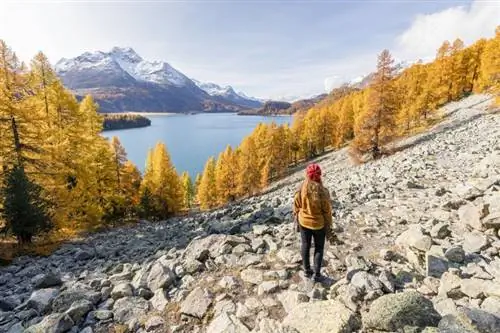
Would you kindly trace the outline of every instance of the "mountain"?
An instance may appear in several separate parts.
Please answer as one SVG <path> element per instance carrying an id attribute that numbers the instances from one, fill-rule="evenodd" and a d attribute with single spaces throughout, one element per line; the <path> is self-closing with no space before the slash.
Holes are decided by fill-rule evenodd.
<path id="1" fill-rule="evenodd" d="M 298 100 L 292 103 L 287 102 L 283 101 L 269 101 L 265 102 L 261 108 L 249 110 L 244 110 L 238 113 L 241 115 L 260 115 L 264 116 L 277 115 L 290 115 L 300 111 L 309 109 L 318 103 L 324 100 L 328 95 L 326 94 L 322 94 L 311 98 Z"/>
<path id="2" fill-rule="evenodd" d="M 365 88 L 370 84 L 374 77 L 374 72 L 371 73 L 359 76 L 354 78 L 348 82 L 346 84 L 351 87 L 361 89 Z M 397 74 L 401 74 L 404 70 L 408 68 L 414 64 L 418 62 L 416 61 L 405 61 L 407 60 L 398 62 L 394 65 L 395 73 Z"/>
<path id="3" fill-rule="evenodd" d="M 246 96 L 244 93 L 239 93 L 235 92 L 233 88 L 229 86 L 222 87 L 214 83 L 205 83 L 192 79 L 192 80 L 199 88 L 203 90 L 211 96 L 215 98 L 221 98 L 224 100 L 229 101 L 247 108 L 257 108 L 262 106 L 262 102 L 258 99 Z"/>
<path id="4" fill-rule="evenodd" d="M 202 89 L 185 75 L 164 61 L 148 61 L 139 56 L 132 48 L 124 48 L 114 47 L 110 52 L 86 52 L 76 58 L 68 59 L 63 58 L 55 64 L 55 69 L 65 85 L 79 96 L 91 94 L 99 104 L 101 112 L 123 112 L 127 111 L 150 112 L 235 112 L 249 107 L 249 103 L 242 99 L 241 105 L 236 98 L 227 98 L 223 96 L 212 96 Z"/>

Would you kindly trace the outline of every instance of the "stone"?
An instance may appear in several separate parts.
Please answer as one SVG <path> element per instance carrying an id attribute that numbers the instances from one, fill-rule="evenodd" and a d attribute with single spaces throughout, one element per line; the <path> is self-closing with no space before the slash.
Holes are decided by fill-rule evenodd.
<path id="1" fill-rule="evenodd" d="M 392 250 L 386 249 L 381 249 L 379 253 L 379 257 L 383 260 L 387 261 L 391 261 L 394 257 L 394 252 Z"/>
<path id="2" fill-rule="evenodd" d="M 146 266 L 147 267 L 143 267 L 137 271 L 136 271 L 131 283 L 134 288 L 136 289 L 143 288 L 147 288 L 148 286 L 148 275 L 150 267 Z"/>
<path id="3" fill-rule="evenodd" d="M 396 240 L 396 245 L 404 247 L 408 247 L 424 252 L 428 251 L 432 245 L 432 239 L 428 236 L 423 234 L 422 229 L 420 225 L 410 225 L 408 229 L 399 236 Z"/>
<path id="4" fill-rule="evenodd" d="M 194 274 L 203 271 L 204 267 L 205 267 L 203 263 L 197 260 L 193 259 L 188 259 L 181 265 L 188 274 Z"/>
<path id="5" fill-rule="evenodd" d="M 452 246 L 445 251 L 445 257 L 450 261 L 456 263 L 460 263 L 464 262 L 465 258 L 465 252 L 461 246 Z"/>
<path id="6" fill-rule="evenodd" d="M 425 257 L 426 259 L 426 276 L 429 276 L 439 278 L 446 272 L 448 271 L 448 262 L 445 258 L 435 254 L 430 252 L 427 252 Z"/>
<path id="7" fill-rule="evenodd" d="M 378 280 L 382 283 L 383 289 L 385 292 L 390 293 L 394 293 L 395 291 L 395 281 L 394 276 L 390 272 L 386 270 L 382 270 L 378 276 Z"/>
<path id="8" fill-rule="evenodd" d="M 114 303 L 113 308 L 114 320 L 119 323 L 123 324 L 127 324 L 134 319 L 140 318 L 144 316 L 149 312 L 150 308 L 150 303 L 146 300 L 139 297 L 125 297 L 119 299 Z"/>
<path id="9" fill-rule="evenodd" d="M 480 207 L 473 205 L 475 204 L 468 203 L 458 209 L 459 218 L 461 223 L 466 227 L 470 227 L 477 230 L 482 230 L 483 226 L 481 220 L 481 215 L 482 215 Z"/>
<path id="10" fill-rule="evenodd" d="M 52 287 L 59 286 L 63 283 L 62 282 L 59 276 L 52 272 L 48 272 L 50 273 L 36 275 L 36 276 L 32 278 L 31 282 L 34 288 L 37 289 L 47 288 Z"/>
<path id="11" fill-rule="evenodd" d="M 449 229 L 449 225 L 445 223 L 441 222 L 433 226 L 431 230 L 430 235 L 432 238 L 440 239 L 444 239 L 449 236 L 450 236 L 451 232 Z"/>
<path id="12" fill-rule="evenodd" d="M 471 253 L 479 253 L 483 250 L 488 247 L 489 243 L 487 238 L 482 232 L 476 231 L 471 231 L 473 232 L 468 232 L 464 234 L 464 237 L 463 248 L 466 252 Z"/>
<path id="13" fill-rule="evenodd" d="M 181 313 L 200 319 L 202 319 L 206 313 L 213 300 L 213 296 L 208 292 L 199 287 L 192 290 L 181 305 Z"/>
<path id="14" fill-rule="evenodd" d="M 460 308 L 456 315 L 447 315 L 443 317 L 438 326 L 440 333 L 491 333 L 500 332 L 500 318 L 490 313 L 478 309 Z"/>
<path id="15" fill-rule="evenodd" d="M 275 292 L 280 289 L 278 281 L 263 281 L 258 287 L 257 294 L 260 296 L 266 294 L 274 293 Z"/>
<path id="16" fill-rule="evenodd" d="M 281 293 L 277 294 L 277 298 L 278 300 L 282 305 L 286 313 L 290 313 L 295 307 L 301 303 L 307 302 L 309 301 L 309 297 L 307 295 L 297 291 L 294 291 L 288 290 Z"/>
<path id="17" fill-rule="evenodd" d="M 214 317 L 216 317 L 222 313 L 229 313 L 234 314 L 236 311 L 236 306 L 232 300 L 225 299 L 216 303 L 214 307 Z"/>
<path id="18" fill-rule="evenodd" d="M 382 283 L 379 281 L 377 277 L 365 271 L 360 271 L 356 273 L 355 273 L 352 278 L 351 280 L 351 284 L 360 289 L 366 293 L 377 290 L 381 290 L 383 287 Z"/>
<path id="19" fill-rule="evenodd" d="M 90 300 L 93 304 L 97 304 L 101 298 L 101 294 L 92 290 L 91 288 L 85 285 L 76 285 L 62 292 L 53 300 L 52 304 L 52 308 L 53 312 L 59 312 L 61 313 L 69 309 L 72 304 L 76 301 L 83 299 Z"/>
<path id="20" fill-rule="evenodd" d="M 401 293 L 385 295 L 377 299 L 371 304 L 369 312 L 363 315 L 363 321 L 364 327 L 384 331 L 397 331 L 402 329 L 406 326 L 415 326 L 420 327 L 437 326 L 441 317 L 434 307 L 431 301 L 414 291 L 407 291 Z"/>
<path id="21" fill-rule="evenodd" d="M 453 300 L 449 298 L 436 298 L 433 303 L 434 303 L 434 307 L 438 313 L 442 316 L 445 316 L 451 314 L 456 314 L 457 312 L 457 308 Z"/>
<path id="22" fill-rule="evenodd" d="M 93 258 L 94 256 L 94 254 L 90 252 L 85 250 L 80 249 L 75 253 L 74 258 L 75 260 L 80 261 L 85 261 Z"/>
<path id="23" fill-rule="evenodd" d="M 147 285 L 150 290 L 154 292 L 158 289 L 165 288 L 169 286 L 173 283 L 175 279 L 175 275 L 172 270 L 168 268 L 161 263 L 157 261 L 152 267 L 148 275 L 147 280 Z"/>
<path id="24" fill-rule="evenodd" d="M 150 300 L 151 304 L 153 308 L 160 312 L 164 311 L 168 303 L 168 300 L 163 289 L 159 289 L 157 290 L 156 290 L 153 296 Z"/>
<path id="25" fill-rule="evenodd" d="M 257 238 L 252 240 L 251 245 L 252 250 L 255 252 L 261 249 L 264 249 L 266 245 L 263 239 L 261 238 Z"/>
<path id="26" fill-rule="evenodd" d="M 83 318 L 86 314 L 92 310 L 94 306 L 93 306 L 92 302 L 89 301 L 85 299 L 80 299 L 82 300 L 75 301 L 71 306 L 66 312 L 67 315 L 71 318 L 74 323 L 79 323 Z"/>
<path id="27" fill-rule="evenodd" d="M 471 298 L 482 298 L 484 295 L 485 287 L 483 283 L 484 283 L 484 281 L 479 279 L 465 279 L 461 280 L 460 288 L 461 292 Z"/>
<path id="28" fill-rule="evenodd" d="M 241 303 L 238 303 L 236 306 L 236 312 L 235 314 L 238 319 L 245 319 L 250 318 L 253 314 L 251 310 L 245 305 Z"/>
<path id="29" fill-rule="evenodd" d="M 282 261 L 287 264 L 299 263 L 302 260 L 300 254 L 296 251 L 286 248 L 280 248 L 277 253 L 277 257 Z"/>
<path id="30" fill-rule="evenodd" d="M 446 272 L 441 276 L 440 283 L 438 294 L 440 295 L 453 298 L 459 298 L 464 294 L 460 291 L 461 281 L 460 277 L 450 272 Z"/>
<path id="31" fill-rule="evenodd" d="M 129 271 L 125 271 L 127 272 L 122 272 L 117 274 L 111 275 L 108 280 L 115 284 L 122 282 L 130 282 L 132 279 L 133 275 L 132 275 L 133 273 Z"/>
<path id="32" fill-rule="evenodd" d="M 500 227 L 500 212 L 496 212 L 490 214 L 483 219 L 482 222 L 485 228 L 488 229 L 492 228 L 493 229 L 499 229 Z"/>
<path id="33" fill-rule="evenodd" d="M 208 326 L 205 333 L 250 333 L 250 331 L 235 315 L 223 312 L 215 318 Z"/>
<path id="34" fill-rule="evenodd" d="M 302 303 L 295 307 L 284 319 L 282 323 L 284 327 L 289 327 L 294 329 L 300 333 L 314 333 L 321 332 L 336 333 L 353 332 L 360 328 L 361 324 L 358 315 L 339 302 L 334 300 L 329 300 L 325 301 L 318 301 L 310 303 Z"/>
<path id="35" fill-rule="evenodd" d="M 240 244 L 236 246 L 232 249 L 232 254 L 239 256 L 243 255 L 246 252 L 251 252 L 252 250 L 251 246 L 247 244 Z"/>
<path id="36" fill-rule="evenodd" d="M 148 319 L 144 326 L 146 331 L 149 332 L 157 330 L 165 327 L 166 324 L 164 319 L 161 317 L 157 316 L 153 316 L 149 318 Z"/>
<path id="37" fill-rule="evenodd" d="M 253 234 L 256 236 L 262 236 L 265 234 L 269 234 L 271 230 L 268 226 L 259 224 L 257 225 L 253 225 Z"/>
<path id="38" fill-rule="evenodd" d="M 481 308 L 482 310 L 490 313 L 500 318 L 500 297 L 492 296 L 485 298 L 484 300 L 481 304 Z"/>
<path id="39" fill-rule="evenodd" d="M 238 281 L 235 277 L 231 276 L 226 276 L 219 280 L 218 286 L 222 288 L 223 289 L 229 289 L 229 290 L 237 288 L 239 285 Z"/>
<path id="40" fill-rule="evenodd" d="M 51 309 L 52 302 L 59 294 L 59 290 L 55 288 L 47 288 L 45 289 L 40 289 L 33 292 L 27 302 L 27 307 L 34 309 L 40 314 L 44 314 Z"/>
<path id="41" fill-rule="evenodd" d="M 258 269 L 249 268 L 242 271 L 241 270 L 240 276 L 241 278 L 244 282 L 256 285 L 262 283 L 263 279 L 263 273 L 262 271 Z"/>
<path id="42" fill-rule="evenodd" d="M 112 318 L 113 318 L 113 312 L 109 310 L 97 310 L 93 312 L 93 316 L 98 320 L 101 321 L 106 321 Z"/>
<path id="43" fill-rule="evenodd" d="M 30 327 L 23 332 L 28 333 L 61 333 L 66 332 L 72 328 L 74 324 L 70 317 L 66 314 L 55 313 L 44 317 L 42 321 Z"/>
<path id="44" fill-rule="evenodd" d="M 4 297 L 0 299 L 0 311 L 2 311 L 6 312 L 14 310 L 20 303 L 20 300 L 15 296 L 12 296 L 8 297 Z"/>
<path id="45" fill-rule="evenodd" d="M 120 298 L 129 296 L 133 296 L 133 288 L 131 284 L 129 283 L 124 282 L 119 284 L 118 284 L 112 289 L 111 294 L 110 296 L 115 300 L 119 299 Z"/>

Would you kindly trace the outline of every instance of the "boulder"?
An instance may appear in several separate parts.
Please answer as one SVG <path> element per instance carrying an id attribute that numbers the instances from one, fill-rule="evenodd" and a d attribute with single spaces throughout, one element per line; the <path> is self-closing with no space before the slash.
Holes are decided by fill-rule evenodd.
<path id="1" fill-rule="evenodd" d="M 89 286 L 83 285 L 78 284 L 62 292 L 53 300 L 52 307 L 53 312 L 63 312 L 69 309 L 72 304 L 77 301 L 83 299 L 91 301 L 93 304 L 97 304 L 101 298 L 101 294 L 92 290 Z"/>
<path id="2" fill-rule="evenodd" d="M 481 208 L 471 203 L 467 203 L 467 204 L 459 208 L 458 212 L 460 221 L 463 226 L 472 228 L 478 230 L 482 230 L 483 226 L 481 220 L 482 215 Z"/>
<path id="3" fill-rule="evenodd" d="M 175 280 L 175 275 L 173 271 L 169 268 L 165 266 L 160 262 L 157 261 L 152 267 L 148 275 L 147 280 L 147 285 L 150 290 L 154 292 L 158 289 L 167 287 L 171 285 Z"/>
<path id="4" fill-rule="evenodd" d="M 463 248 L 466 252 L 471 253 L 479 253 L 483 250 L 487 248 L 489 244 L 487 237 L 482 232 L 478 231 L 471 231 L 473 232 L 468 232 L 464 234 L 464 237 Z"/>
<path id="5" fill-rule="evenodd" d="M 61 333 L 69 331 L 73 327 L 74 323 L 68 315 L 59 313 L 56 313 L 45 316 L 41 322 L 30 327 L 23 332 L 27 333 Z"/>
<path id="6" fill-rule="evenodd" d="M 123 324 L 127 324 L 134 319 L 138 319 L 144 316 L 149 312 L 150 308 L 150 303 L 142 298 L 138 297 L 125 297 L 119 299 L 114 303 L 113 308 L 114 318 L 116 322 Z"/>
<path id="7" fill-rule="evenodd" d="M 150 332 L 158 330 L 164 328 L 166 324 L 164 319 L 161 317 L 157 316 L 153 316 L 147 319 L 144 327 L 145 327 L 146 332 Z"/>
<path id="8" fill-rule="evenodd" d="M 0 298 L 0 311 L 2 311 L 6 312 L 14 310 L 20 303 L 20 299 L 14 295 L 12 296 Z"/>
<path id="9" fill-rule="evenodd" d="M 456 315 L 447 315 L 443 317 L 438 326 L 440 333 L 493 333 L 500 332 L 500 318 L 490 313 L 478 309 L 460 308 Z"/>
<path id="10" fill-rule="evenodd" d="M 438 223 L 432 227 L 430 234 L 432 238 L 441 239 L 443 239 L 449 236 L 451 233 L 450 229 L 448 224 L 441 222 L 439 223 Z"/>
<path id="11" fill-rule="evenodd" d="M 360 328 L 361 324 L 358 315 L 346 307 L 340 302 L 332 300 L 326 301 L 318 301 L 310 303 L 302 303 L 295 307 L 283 320 L 283 326 L 292 328 L 301 333 L 314 333 L 321 332 L 336 333 L 353 332 Z"/>
<path id="12" fill-rule="evenodd" d="M 360 289 L 364 292 L 367 293 L 377 290 L 381 290 L 383 288 L 383 284 L 379 281 L 377 277 L 365 271 L 360 271 L 355 273 L 351 279 L 351 284 Z"/>
<path id="13" fill-rule="evenodd" d="M 258 269 L 249 268 L 242 271 L 241 270 L 240 276 L 241 278 L 244 282 L 256 285 L 260 284 L 263 280 L 263 273 L 262 271 Z"/>
<path id="14" fill-rule="evenodd" d="M 500 318 L 500 297 L 492 296 L 490 296 L 485 299 L 481 304 L 481 309 L 494 315 Z"/>
<path id="15" fill-rule="evenodd" d="M 48 272 L 50 273 L 36 275 L 36 276 L 32 278 L 31 282 L 32 284 L 35 289 L 47 288 L 57 286 L 61 286 L 62 282 L 59 276 L 52 272 Z"/>
<path id="16" fill-rule="evenodd" d="M 159 289 L 155 291 L 154 295 L 150 300 L 152 307 L 158 311 L 163 312 L 166 307 L 168 303 L 168 300 L 165 295 L 165 291 L 163 289 Z"/>
<path id="17" fill-rule="evenodd" d="M 414 291 L 408 291 L 400 293 L 385 295 L 379 298 L 372 303 L 369 312 L 363 315 L 363 323 L 366 328 L 370 328 L 375 330 L 388 331 L 397 331 L 401 330 L 406 326 L 415 326 L 420 327 L 437 326 L 441 317 L 434 307 L 431 301 Z"/>
<path id="18" fill-rule="evenodd" d="M 48 288 L 44 289 L 40 289 L 33 292 L 27 302 L 27 307 L 30 308 L 35 309 L 38 313 L 43 314 L 50 310 L 53 301 L 59 294 L 59 290 L 56 288 Z"/>
<path id="19" fill-rule="evenodd" d="M 202 319 L 206 313 L 213 300 L 213 296 L 208 292 L 199 287 L 192 290 L 181 305 L 181 313 L 200 319 Z"/>
<path id="20" fill-rule="evenodd" d="M 287 290 L 277 295 L 277 298 L 282 305 L 286 313 L 290 313 L 295 307 L 301 303 L 304 303 L 309 301 L 309 297 L 305 294 L 297 291 Z"/>
<path id="21" fill-rule="evenodd" d="M 238 281 L 235 277 L 231 276 L 225 276 L 219 280 L 218 286 L 222 288 L 222 289 L 226 289 L 229 290 L 237 288 L 239 286 L 239 282 Z"/>
<path id="22" fill-rule="evenodd" d="M 445 251 L 444 256 L 450 261 L 456 263 L 460 263 L 464 262 L 465 258 L 465 252 L 461 246 L 452 246 Z"/>
<path id="23" fill-rule="evenodd" d="M 279 282 L 277 281 L 263 281 L 258 287 L 257 294 L 260 296 L 267 294 L 273 293 L 279 290 Z"/>
<path id="24" fill-rule="evenodd" d="M 131 284 L 126 282 L 123 282 L 118 284 L 112 289 L 111 294 L 110 296 L 115 300 L 120 298 L 129 296 L 133 296 L 133 288 Z"/>
<path id="25" fill-rule="evenodd" d="M 223 312 L 214 319 L 212 321 L 207 328 L 205 333 L 250 333 L 250 331 L 235 315 L 226 313 L 227 312 Z"/>
<path id="26" fill-rule="evenodd" d="M 77 323 L 81 321 L 85 315 L 93 309 L 93 304 L 89 301 L 84 299 L 80 299 L 82 300 L 75 301 L 66 312 L 67 316 L 68 314 L 74 323 Z"/>
<path id="27" fill-rule="evenodd" d="M 424 252 L 428 251 L 432 245 L 432 239 L 428 236 L 423 234 L 422 229 L 420 225 L 412 225 L 396 239 L 396 245 L 407 248 L 412 248 Z"/>

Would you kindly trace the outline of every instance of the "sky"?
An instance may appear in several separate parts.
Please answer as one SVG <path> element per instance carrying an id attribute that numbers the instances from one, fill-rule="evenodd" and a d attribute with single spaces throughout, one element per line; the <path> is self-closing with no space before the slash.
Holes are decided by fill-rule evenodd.
<path id="1" fill-rule="evenodd" d="M 334 0 L 234 0 L 118 1 L 46 1 L 0 0 L 0 37 L 26 62 L 38 51 L 43 51 L 53 64 L 63 57 L 70 58 L 87 51 L 108 51 L 114 46 L 131 47 L 145 59 L 166 61 L 189 77 L 202 81 L 232 86 L 248 95 L 269 99 L 291 100 L 310 96 L 328 91 L 344 82 L 372 71 L 376 63 L 376 55 L 383 49 L 389 49 L 397 60 L 413 60 L 434 58 L 436 50 L 443 41 L 460 38 L 469 44 L 481 37 L 491 37 L 500 21 L 500 0 L 447 1 L 363 0 L 338 1 Z"/>

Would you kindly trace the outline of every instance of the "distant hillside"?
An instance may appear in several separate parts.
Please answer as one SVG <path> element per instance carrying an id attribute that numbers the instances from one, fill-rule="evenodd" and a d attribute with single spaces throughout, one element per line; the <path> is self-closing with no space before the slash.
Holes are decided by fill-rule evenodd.
<path id="1" fill-rule="evenodd" d="M 312 98 L 299 100 L 292 103 L 285 102 L 279 101 L 269 101 L 265 103 L 261 108 L 250 110 L 245 110 L 239 113 L 241 115 L 261 115 L 265 116 L 272 115 L 291 115 L 299 111 L 306 110 L 312 107 L 326 98 L 329 94 L 322 94 Z"/>
<path id="2" fill-rule="evenodd" d="M 133 128 L 146 127 L 151 125 L 151 120 L 141 115 L 131 114 L 104 114 L 103 131 L 123 129 L 129 129 Z"/>

